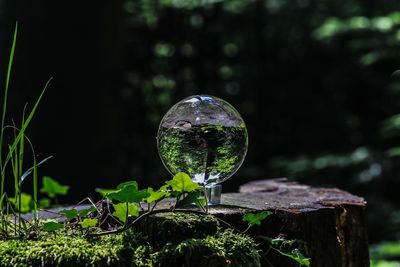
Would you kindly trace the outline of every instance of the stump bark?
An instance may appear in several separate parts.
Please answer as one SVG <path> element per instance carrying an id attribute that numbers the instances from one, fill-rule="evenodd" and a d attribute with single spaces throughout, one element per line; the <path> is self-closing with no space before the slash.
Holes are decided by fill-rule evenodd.
<path id="1" fill-rule="evenodd" d="M 212 208 L 211 213 L 223 218 L 237 227 L 241 227 L 241 217 L 244 212 L 251 210 L 262 211 L 267 210 L 275 213 L 262 223 L 262 225 L 250 233 L 254 237 L 261 235 L 275 237 L 283 234 L 291 239 L 297 239 L 305 242 L 313 267 L 362 267 L 369 266 L 369 258 L 367 232 L 365 221 L 365 211 L 366 203 L 364 199 L 335 188 L 316 188 L 283 179 L 278 179 L 254 181 L 241 186 L 239 193 L 229 193 L 222 196 L 222 206 Z M 273 266 L 289 266 L 278 258 L 269 260 Z"/>

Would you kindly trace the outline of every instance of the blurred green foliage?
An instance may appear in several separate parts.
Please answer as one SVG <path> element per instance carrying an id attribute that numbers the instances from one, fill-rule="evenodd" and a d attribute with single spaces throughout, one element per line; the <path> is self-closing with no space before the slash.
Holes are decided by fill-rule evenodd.
<path id="1" fill-rule="evenodd" d="M 396 267 L 400 266 L 400 243 L 394 242 L 385 242 L 380 244 L 372 246 L 370 251 L 371 257 L 371 267 Z"/>
<path id="2" fill-rule="evenodd" d="M 124 0 L 126 32 L 126 68 L 121 96 L 126 104 L 127 121 L 133 121 L 142 128 L 133 127 L 129 133 L 128 147 L 132 150 L 154 143 L 154 133 L 163 114 L 176 102 L 186 96 L 199 93 L 216 95 L 232 103 L 242 114 L 249 129 L 249 154 L 238 175 L 223 186 L 231 190 L 249 180 L 284 176 L 310 184 L 336 186 L 366 197 L 369 204 L 368 215 L 371 242 L 385 239 L 400 240 L 400 200 L 396 189 L 400 184 L 400 81 L 396 72 L 400 64 L 400 4 L 396 1 L 336 1 L 280 0 L 244 1 L 235 0 L 219 1 L 182 1 L 178 0 L 142 1 Z M 153 167 L 155 146 L 152 150 L 131 156 L 126 162 L 134 162 L 130 173 L 156 177 L 165 172 L 160 164 L 158 169 Z"/>

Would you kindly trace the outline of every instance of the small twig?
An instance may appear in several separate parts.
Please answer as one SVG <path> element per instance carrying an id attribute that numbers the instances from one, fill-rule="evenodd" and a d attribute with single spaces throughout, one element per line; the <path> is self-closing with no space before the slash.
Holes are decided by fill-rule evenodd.
<path id="1" fill-rule="evenodd" d="M 91 205 L 96 209 L 98 213 L 100 213 L 99 209 L 98 209 L 96 204 L 99 204 L 97 203 L 95 204 L 93 200 L 89 197 L 86 197 L 73 206 L 71 207 L 75 208 L 77 207 L 86 201 L 90 202 Z"/>
<path id="2" fill-rule="evenodd" d="M 243 231 L 242 230 L 242 234 L 246 234 L 249 230 L 250 229 L 254 226 L 250 224 L 249 224 L 247 228 Z"/>
<path id="3" fill-rule="evenodd" d="M 115 216 L 113 216 L 108 213 L 107 213 L 104 219 L 99 223 L 99 227 L 100 227 L 107 221 L 107 217 L 108 219 L 109 217 L 115 221 L 119 223 L 119 221 L 118 221 L 113 217 Z"/>
<path id="4" fill-rule="evenodd" d="M 139 208 L 140 206 L 141 211 L 144 211 L 144 209 L 141 203 L 142 202 L 138 202 Z"/>

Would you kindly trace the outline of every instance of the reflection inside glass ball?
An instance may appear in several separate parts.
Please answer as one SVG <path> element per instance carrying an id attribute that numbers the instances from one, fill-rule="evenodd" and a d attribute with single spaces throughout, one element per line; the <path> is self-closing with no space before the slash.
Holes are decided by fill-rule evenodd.
<path id="1" fill-rule="evenodd" d="M 247 152 L 248 138 L 246 127 L 244 122 L 240 115 L 230 104 L 223 100 L 216 97 L 203 95 L 199 95 L 186 98 L 174 105 L 166 114 L 160 124 L 158 132 L 158 147 L 160 156 L 167 170 L 174 175 L 179 172 L 184 172 L 190 175 L 193 181 L 200 184 L 210 186 L 220 183 L 232 176 L 238 170 L 242 163 Z"/>

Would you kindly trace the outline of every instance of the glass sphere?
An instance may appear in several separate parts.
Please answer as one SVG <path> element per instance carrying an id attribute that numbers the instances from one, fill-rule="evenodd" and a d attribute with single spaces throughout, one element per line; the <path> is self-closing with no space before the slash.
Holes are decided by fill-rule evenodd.
<path id="1" fill-rule="evenodd" d="M 222 182 L 229 178 L 238 170 L 242 163 L 247 152 L 248 142 L 248 136 L 246 127 L 242 118 L 236 109 L 224 100 L 213 96 L 203 95 L 196 95 L 185 98 L 173 106 L 165 115 L 160 124 L 157 137 L 159 154 L 166 169 L 173 175 L 179 172 L 184 172 L 190 175 L 193 181 L 201 185 L 212 186 Z"/>

